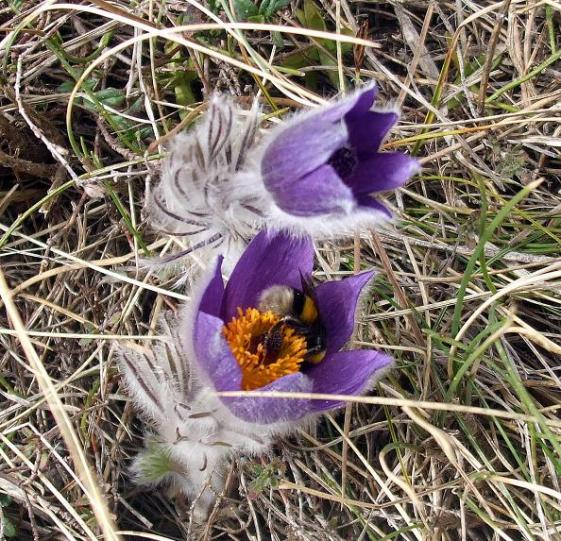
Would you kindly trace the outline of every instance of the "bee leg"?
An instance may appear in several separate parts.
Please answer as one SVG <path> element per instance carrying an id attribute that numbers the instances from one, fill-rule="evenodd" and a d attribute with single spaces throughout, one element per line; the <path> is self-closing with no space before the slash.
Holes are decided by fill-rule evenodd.
<path id="1" fill-rule="evenodd" d="M 309 326 L 302 323 L 299 319 L 290 316 L 286 316 L 277 322 L 275 326 L 280 325 L 285 325 L 291 328 L 298 334 L 305 336 L 309 331 Z"/>
<path id="2" fill-rule="evenodd" d="M 265 352 L 264 360 L 265 364 L 269 364 L 275 361 L 282 347 L 283 341 L 282 330 L 283 326 L 282 321 L 278 321 L 265 335 L 263 341 Z"/>

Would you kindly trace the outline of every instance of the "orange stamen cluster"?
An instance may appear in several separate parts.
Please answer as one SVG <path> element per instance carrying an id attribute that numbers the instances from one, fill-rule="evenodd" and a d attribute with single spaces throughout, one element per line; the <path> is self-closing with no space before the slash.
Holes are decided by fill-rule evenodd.
<path id="1" fill-rule="evenodd" d="M 242 370 L 242 390 L 254 390 L 270 383 L 283 376 L 298 372 L 307 352 L 307 346 L 305 338 L 295 333 L 294 329 L 284 325 L 282 329 L 282 344 L 272 359 L 267 352 L 264 341 L 267 334 L 280 318 L 271 311 L 261 312 L 254 308 L 249 308 L 244 311 L 238 307 L 238 316 L 234 318 L 224 326 L 223 331 L 227 341 L 234 355 Z"/>

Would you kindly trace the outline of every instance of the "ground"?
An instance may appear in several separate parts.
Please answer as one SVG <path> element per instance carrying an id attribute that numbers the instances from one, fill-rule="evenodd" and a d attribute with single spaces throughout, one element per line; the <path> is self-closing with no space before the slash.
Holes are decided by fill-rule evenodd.
<path id="1" fill-rule="evenodd" d="M 560 402 L 561 168 L 561 6 L 554 0 L 360 2 L 349 0 L 178 1 L 85 0 L 67 4 L 44 0 L 6 0 L 0 4 L 0 291 L 2 298 L 0 348 L 0 539 L 116 539 L 119 530 L 123 539 L 464 540 L 561 540 L 561 439 Z M 138 259 L 168 249 L 177 242 L 147 227 L 143 207 L 146 191 L 157 179 L 168 136 L 193 125 L 214 90 L 232 94 L 247 107 L 260 94 L 264 129 L 293 110 L 313 105 L 374 79 L 380 87 L 379 103 L 401 107 L 401 118 L 385 147 L 418 156 L 424 169 L 387 201 L 396 216 L 390 227 L 357 235 L 355 241 L 322 243 L 316 278 L 339 277 L 360 268 L 379 271 L 360 317 L 355 342 L 394 355 L 396 366 L 368 397 L 277 444 L 271 456 L 238 460 L 232 466 L 229 487 L 205 528 L 192 528 L 188 502 L 173 502 L 160 490 L 141 490 L 131 482 L 128 467 L 140 445 L 143 426 L 124 391 L 114 355 L 116 342 L 133 339 L 146 343 L 161 312 L 176 309 L 184 292 L 177 273 L 146 273 Z"/>

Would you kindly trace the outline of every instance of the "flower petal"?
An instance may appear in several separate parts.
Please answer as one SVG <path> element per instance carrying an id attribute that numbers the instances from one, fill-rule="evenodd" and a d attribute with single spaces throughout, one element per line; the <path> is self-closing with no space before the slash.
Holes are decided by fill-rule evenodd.
<path id="1" fill-rule="evenodd" d="M 198 310 L 217 317 L 220 317 L 221 313 L 221 309 L 224 293 L 224 283 L 222 277 L 222 267 L 223 257 L 219 256 L 215 264 L 214 274 L 205 288 L 199 304 Z"/>
<path id="2" fill-rule="evenodd" d="M 328 355 L 341 349 L 349 339 L 354 328 L 356 310 L 359 297 L 364 287 L 373 276 L 375 271 L 367 271 L 340 281 L 330 281 L 320 284 L 314 291 L 322 323 L 326 330 Z"/>
<path id="3" fill-rule="evenodd" d="M 287 285 L 297 288 L 301 287 L 301 274 L 306 275 L 311 273 L 313 266 L 313 245 L 311 239 L 306 236 L 296 238 L 285 232 L 272 233 L 264 231 L 258 234 L 248 246 L 235 267 L 226 286 L 222 311 L 224 321 L 228 322 L 236 315 L 238 306 L 243 309 L 256 306 L 260 295 L 262 291 L 273 285 Z"/>
<path id="4" fill-rule="evenodd" d="M 343 146 L 347 140 L 347 131 L 343 122 L 334 123 L 321 118 L 321 114 L 309 117 L 286 128 L 277 135 L 271 134 L 271 142 L 265 151 L 261 165 L 261 170 L 265 187 L 276 197 L 277 191 L 282 190 L 286 184 L 291 184 L 323 165 L 337 149 Z"/>
<path id="5" fill-rule="evenodd" d="M 372 381 L 379 371 L 389 366 L 392 362 L 392 358 L 374 350 L 352 350 L 336 353 L 328 357 L 321 363 L 312 367 L 306 374 L 314 381 L 313 392 L 324 394 L 359 395 L 366 391 L 372 385 Z M 313 411 L 317 412 L 340 407 L 345 402 L 326 400 L 313 400 Z"/>
<path id="6" fill-rule="evenodd" d="M 416 160 L 404 154 L 396 152 L 389 152 L 385 153 L 378 153 L 374 155 L 366 161 L 359 162 L 355 170 L 344 182 L 353 189 L 352 190 L 355 195 L 391 190 L 401 187 L 414 174 L 419 170 L 419 164 Z"/>
<path id="7" fill-rule="evenodd" d="M 242 372 L 232 353 L 230 348 L 223 335 L 223 321 L 219 318 L 199 311 L 196 318 L 193 333 L 193 345 L 196 358 L 200 367 L 213 384 L 217 391 L 237 391 L 241 389 Z"/>
<path id="8" fill-rule="evenodd" d="M 343 118 L 359 119 L 370 110 L 374 102 L 378 92 L 377 86 L 372 83 L 350 94 L 345 98 L 326 107 L 319 111 L 323 119 L 333 122 L 337 121 Z"/>
<path id="9" fill-rule="evenodd" d="M 337 213 L 347 213 L 351 211 L 355 204 L 352 191 L 341 179 L 330 165 L 324 165 L 295 182 L 287 183 L 275 193 L 275 202 L 283 211 L 296 216 L 312 216 L 320 214 Z"/>
<path id="10" fill-rule="evenodd" d="M 262 424 L 267 424 L 277 422 L 298 420 L 313 410 L 313 402 L 307 399 L 264 397 L 249 397 L 223 398 L 224 402 L 233 414 L 245 421 Z M 302 373 L 297 373 L 282 377 L 257 391 L 297 392 L 310 393 L 312 388 L 312 381 Z"/>
<path id="11" fill-rule="evenodd" d="M 350 113 L 344 118 L 347 125 L 351 146 L 356 149 L 359 158 L 364 158 L 370 153 L 379 149 L 388 132 L 397 121 L 399 117 L 399 113 L 392 111 L 385 112 L 375 111 L 369 111 L 362 114 Z"/>
<path id="12" fill-rule="evenodd" d="M 327 162 L 334 152 L 346 144 L 349 137 L 347 125 L 343 120 L 349 118 L 353 126 L 362 119 L 371 107 L 377 93 L 377 87 L 372 84 L 339 101 L 312 111 L 295 115 L 281 127 L 270 134 L 270 144 L 266 147 L 261 164 L 261 170 L 265 187 L 273 193 L 290 183 L 310 173 Z"/>

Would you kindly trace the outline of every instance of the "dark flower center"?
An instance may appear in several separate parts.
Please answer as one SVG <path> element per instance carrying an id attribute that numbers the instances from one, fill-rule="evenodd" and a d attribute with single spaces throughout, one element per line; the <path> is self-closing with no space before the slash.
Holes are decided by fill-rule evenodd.
<path id="1" fill-rule="evenodd" d="M 348 178 L 354 170 L 358 162 L 357 157 L 351 148 L 343 147 L 334 152 L 327 162 L 336 172 L 342 179 Z"/>

